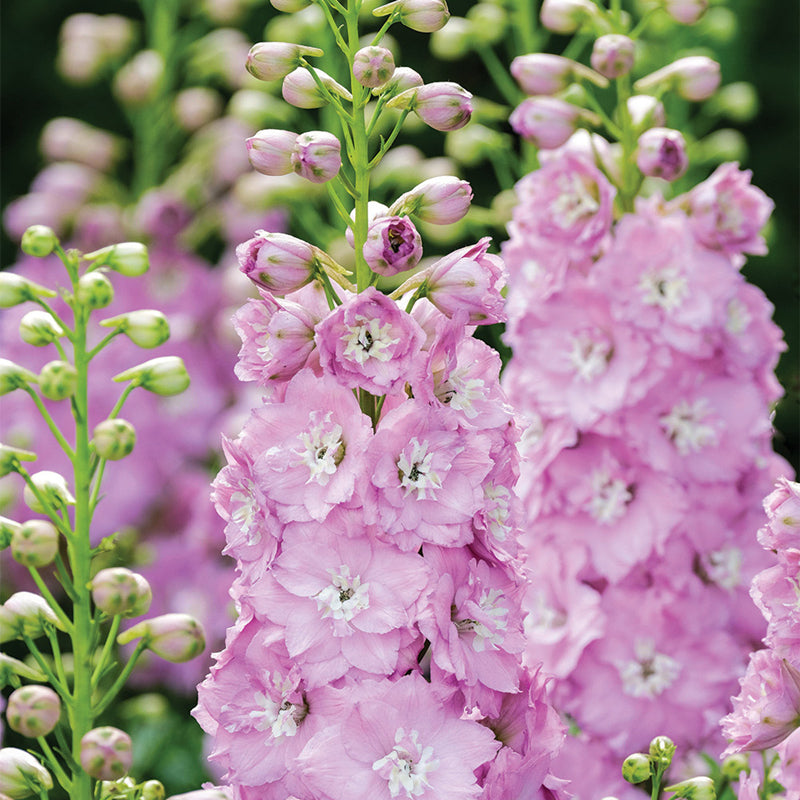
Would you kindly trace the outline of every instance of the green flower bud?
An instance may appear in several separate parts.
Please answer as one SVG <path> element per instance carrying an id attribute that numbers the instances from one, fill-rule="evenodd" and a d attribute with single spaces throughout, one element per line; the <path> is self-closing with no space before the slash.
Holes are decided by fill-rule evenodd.
<path id="1" fill-rule="evenodd" d="M 35 453 L 29 451 L 0 444 L 0 477 L 4 476 L 16 471 L 20 461 L 34 461 L 37 457 Z"/>
<path id="2" fill-rule="evenodd" d="M 156 780 L 149 780 L 140 785 L 141 796 L 140 794 L 141 800 L 164 800 L 165 796 L 165 789 L 162 783 Z"/>
<path id="3" fill-rule="evenodd" d="M 128 617 L 141 615 L 148 610 L 152 599 L 152 594 L 149 584 L 144 577 L 124 567 L 101 569 L 94 577 L 90 584 L 93 601 L 98 608 L 109 616 L 120 615 Z"/>
<path id="4" fill-rule="evenodd" d="M 642 753 L 633 753 L 626 758 L 622 765 L 622 775 L 625 780 L 630 783 L 635 784 L 641 783 L 650 778 L 651 774 L 651 766 L 650 757 Z"/>
<path id="5" fill-rule="evenodd" d="M 501 5 L 488 2 L 480 2 L 470 8 L 466 13 L 466 17 L 472 24 L 472 35 L 475 41 L 488 45 L 493 45 L 502 41 L 505 36 L 507 28 L 507 12 Z"/>
<path id="6" fill-rule="evenodd" d="M 21 319 L 19 327 L 20 335 L 23 341 L 34 346 L 45 346 L 52 343 L 57 339 L 64 335 L 64 331 L 51 314 L 42 310 L 34 310 L 25 314 Z"/>
<path id="7" fill-rule="evenodd" d="M 430 49 L 434 56 L 442 60 L 450 61 L 462 59 L 469 54 L 472 49 L 474 38 L 473 34 L 474 24 L 465 18 L 452 16 L 444 27 L 432 33 L 430 41 Z"/>
<path id="8" fill-rule="evenodd" d="M 116 382 L 130 381 L 143 388 L 156 394 L 164 396 L 171 396 L 183 392 L 190 385 L 190 379 L 182 359 L 173 355 L 153 359 L 131 368 L 111 378 Z"/>
<path id="9" fill-rule="evenodd" d="M 101 321 L 100 325 L 104 327 L 115 327 L 125 334 L 129 339 L 142 348 L 150 349 L 159 346 L 168 340 L 170 333 L 168 321 L 162 312 L 151 309 L 142 309 L 123 314 Z"/>
<path id="10" fill-rule="evenodd" d="M 34 795 L 44 793 L 53 788 L 53 781 L 51 775 L 34 756 L 18 748 L 9 747 L 0 749 L 0 788 L 4 797 L 13 800 L 19 800 Z"/>
<path id="11" fill-rule="evenodd" d="M 3 653 L 0 653 L 0 689 L 16 681 L 16 677 L 25 678 L 32 681 L 43 682 L 46 680 L 46 676 L 36 667 L 32 667 L 21 661 Z"/>
<path id="12" fill-rule="evenodd" d="M 649 746 L 649 755 L 658 761 L 657 762 L 665 767 L 670 765 L 676 749 L 674 742 L 668 737 L 664 736 L 657 736 L 651 742 Z"/>
<path id="13" fill-rule="evenodd" d="M 739 780 L 740 775 L 743 771 L 750 775 L 750 769 L 748 757 L 744 753 L 740 753 L 728 757 L 723 762 L 721 766 L 721 772 L 723 777 L 730 781 L 734 781 Z"/>
<path id="14" fill-rule="evenodd" d="M 31 383 L 37 383 L 37 375 L 7 359 L 0 358 L 0 396 L 4 395 L 16 389 L 22 388 Z"/>
<path id="15" fill-rule="evenodd" d="M 75 505 L 75 499 L 69 490 L 64 477 L 54 471 L 44 470 L 31 475 L 31 481 L 38 491 L 50 505 L 57 509 L 65 505 Z M 46 513 L 46 509 L 33 492 L 30 486 L 26 484 L 23 493 L 23 498 L 25 502 L 32 511 L 40 513 Z"/>
<path id="16" fill-rule="evenodd" d="M 58 238 L 52 229 L 43 225 L 32 225 L 23 234 L 20 246 L 23 252 L 27 255 L 38 257 L 44 257 L 50 255 L 54 250 L 59 242 Z"/>
<path id="17" fill-rule="evenodd" d="M 696 777 L 664 788 L 667 791 L 675 792 L 674 798 L 686 798 L 689 800 L 716 800 L 716 792 L 714 786 L 714 781 L 709 777 Z"/>
<path id="18" fill-rule="evenodd" d="M 205 648 L 205 634 L 202 626 L 196 619 L 186 614 L 170 613 L 142 621 L 120 634 L 117 638 L 118 644 L 123 645 L 141 637 L 145 640 L 147 648 L 160 657 L 170 662 L 181 663 L 190 660 L 200 654 Z"/>
<path id="19" fill-rule="evenodd" d="M 30 592 L 23 591 L 13 594 L 0 608 L 0 642 L 21 638 L 23 634 L 35 639 L 43 634 L 45 624 L 50 624 L 60 630 L 64 630 L 63 626 L 48 603 L 40 596 Z"/>
<path id="20" fill-rule="evenodd" d="M 490 153 L 501 151 L 509 147 L 508 137 L 497 131 L 475 122 L 463 128 L 447 133 L 445 140 L 445 154 L 465 166 L 476 166 L 487 159 Z"/>
<path id="21" fill-rule="evenodd" d="M 132 424 L 123 419 L 114 418 L 101 421 L 94 429 L 91 443 L 96 453 L 102 458 L 109 460 L 119 460 L 130 454 L 134 448 L 136 440 L 136 433 Z"/>
<path id="22" fill-rule="evenodd" d="M 75 293 L 75 298 L 80 304 L 92 309 L 98 309 L 106 307 L 114 300 L 114 290 L 111 281 L 101 271 L 91 271 L 83 275 L 78 281 Z"/>
<path id="23" fill-rule="evenodd" d="M 23 302 L 35 299 L 37 297 L 56 297 L 56 292 L 12 272 L 1 272 L 0 277 L 0 307 L 6 308 L 15 306 Z"/>
<path id="24" fill-rule="evenodd" d="M 15 532 L 21 529 L 21 524 L 4 516 L 0 516 L 0 550 L 4 549 L 10 545 L 13 536 Z"/>
<path id="25" fill-rule="evenodd" d="M 59 720 L 61 711 L 61 702 L 55 691 L 45 686 L 27 686 L 16 689 L 9 697 L 6 712 L 6 717 L 10 728 L 26 737 L 34 738 L 47 735 L 54 729 Z"/>
<path id="26" fill-rule="evenodd" d="M 48 565 L 54 560 L 59 548 L 59 533 L 53 524 L 45 520 L 36 519 L 25 522 L 13 533 L 10 547 L 13 558 L 18 562 L 29 567 L 38 568 Z"/>
<path id="27" fill-rule="evenodd" d="M 40 391 L 46 398 L 56 401 L 67 399 L 74 394 L 77 384 L 77 372 L 74 366 L 68 362 L 60 360 L 55 360 L 45 364 L 40 373 L 38 379 Z"/>
<path id="28" fill-rule="evenodd" d="M 147 249 L 145 245 L 138 242 L 125 242 L 106 247 L 85 255 L 85 259 L 96 262 L 95 268 L 105 266 L 125 276 L 134 277 L 144 274 L 149 268 L 149 262 Z"/>

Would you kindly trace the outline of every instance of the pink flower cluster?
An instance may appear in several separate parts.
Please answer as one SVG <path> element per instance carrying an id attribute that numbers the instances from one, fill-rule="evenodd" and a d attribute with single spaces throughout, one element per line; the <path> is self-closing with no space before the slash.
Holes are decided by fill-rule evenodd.
<path id="1" fill-rule="evenodd" d="M 733 699 L 733 711 L 721 720 L 722 732 L 729 743 L 723 755 L 778 747 L 781 757 L 779 768 L 773 775 L 789 791 L 800 791 L 795 762 L 800 741 L 800 576 L 800 484 L 781 478 L 774 490 L 763 502 L 768 521 L 759 531 L 758 540 L 764 549 L 777 556 L 777 563 L 756 574 L 749 593 L 767 621 L 767 633 L 763 640 L 766 647 L 751 654 L 746 673 L 740 680 L 740 693 Z"/>
<path id="2" fill-rule="evenodd" d="M 403 304 L 370 287 L 357 295 L 339 288 L 332 310 L 316 280 L 281 298 L 260 287 L 262 299 L 249 301 L 235 316 L 243 344 L 236 373 L 264 388 L 265 402 L 253 410 L 237 439 L 224 441 L 227 463 L 214 484 L 214 500 L 226 524 L 226 553 L 237 560 L 237 575 L 232 591 L 240 616 L 200 692 L 196 717 L 213 739 L 211 756 L 238 798 L 321 800 L 418 798 L 427 800 L 557 798 L 564 783 L 550 774 L 550 763 L 563 738 L 562 724 L 546 700 L 547 680 L 521 663 L 525 647 L 521 601 L 526 587 L 519 558 L 517 517 L 513 492 L 518 473 L 518 426 L 499 386 L 500 357 L 471 335 L 473 321 L 496 318 L 505 270 L 484 241 L 445 257 L 415 278 Z"/>
<path id="3" fill-rule="evenodd" d="M 504 375 L 504 390 L 531 422 L 522 439 L 521 495 L 527 515 L 525 543 L 531 580 L 526 597 L 528 654 L 556 676 L 554 704 L 572 719 L 580 733 L 569 738 L 558 766 L 584 800 L 604 795 L 640 796 L 619 777 L 619 762 L 659 733 L 670 736 L 681 750 L 708 748 L 713 752 L 721 742 L 717 724 L 745 657 L 764 631 L 746 596 L 750 579 L 766 561 L 750 535 L 761 496 L 787 466 L 771 452 L 769 409 L 781 392 L 772 372 L 783 345 L 767 299 L 738 272 L 745 252 L 764 252 L 759 230 L 772 204 L 734 164 L 723 165 L 705 182 L 669 203 L 656 195 L 614 221 L 614 189 L 586 151 L 572 141 L 517 184 L 518 202 L 503 253 L 510 275 L 507 340 L 515 353 Z"/>

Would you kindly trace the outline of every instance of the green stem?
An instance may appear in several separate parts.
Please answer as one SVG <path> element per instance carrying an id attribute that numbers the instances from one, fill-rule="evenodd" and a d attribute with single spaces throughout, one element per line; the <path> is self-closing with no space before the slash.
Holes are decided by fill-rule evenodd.
<path id="1" fill-rule="evenodd" d="M 65 537 L 68 540 L 72 537 L 73 533 L 67 521 L 58 515 L 52 505 L 47 498 L 36 486 L 32 480 L 30 474 L 20 464 L 16 464 L 16 472 L 23 478 L 34 496 L 38 501 L 42 507 L 44 512 L 55 526 Z"/>
<path id="2" fill-rule="evenodd" d="M 507 103 L 514 106 L 520 103 L 524 95 L 507 70 L 505 66 L 491 47 L 487 45 L 477 46 L 477 51 L 492 79 Z"/>
<path id="3" fill-rule="evenodd" d="M 100 716 L 110 704 L 122 688 L 135 666 L 136 662 L 141 654 L 146 648 L 148 643 L 146 637 L 137 643 L 137 645 L 125 666 L 115 681 L 99 704 L 93 710 L 95 716 Z"/>
<path id="4" fill-rule="evenodd" d="M 323 0 L 317 4 L 321 8 L 338 47 L 346 55 L 348 51 L 347 45 L 342 37 L 339 26 L 337 26 L 326 1 Z M 341 7 L 339 3 L 333 0 L 332 4 L 342 15 L 347 11 Z"/>
<path id="5" fill-rule="evenodd" d="M 46 601 L 68 633 L 71 633 L 72 627 L 72 623 L 69 619 L 48 588 L 39 574 L 36 568 L 29 566 L 28 568 L 31 575 L 39 590 Z"/>
<path id="6" fill-rule="evenodd" d="M 68 683 L 65 668 L 64 670 L 63 660 L 56 630 L 47 629 L 46 633 L 50 642 L 53 659 L 58 677 L 62 682 L 66 687 Z"/>
<path id="7" fill-rule="evenodd" d="M 30 395 L 40 414 L 48 426 L 51 432 L 56 440 L 70 460 L 74 460 L 75 453 L 73 449 L 66 440 L 36 391 L 30 385 L 25 384 L 22 388 Z"/>
<path id="8" fill-rule="evenodd" d="M 116 615 L 113 619 L 102 651 L 99 659 L 95 667 L 92 677 L 92 682 L 93 688 L 97 686 L 102 676 L 109 658 L 121 624 L 122 615 Z"/>
<path id="9" fill-rule="evenodd" d="M 591 92 L 587 90 L 585 96 L 590 106 L 601 118 L 608 132 L 615 138 L 619 140 L 622 136 L 622 129 L 616 125 Z"/>
<path id="10" fill-rule="evenodd" d="M 536 16 L 534 12 L 534 0 L 514 0 L 513 5 L 512 16 L 515 39 L 517 43 L 517 54 L 521 55 L 531 53 L 537 49 L 536 34 Z"/>
<path id="11" fill-rule="evenodd" d="M 37 741 L 41 750 L 44 754 L 48 762 L 48 767 L 55 775 L 59 783 L 65 791 L 70 792 L 72 782 L 62 768 L 58 760 L 44 737 L 37 737 Z"/>
<path id="12" fill-rule="evenodd" d="M 368 170 L 374 168 L 378 164 L 397 138 L 404 123 L 410 112 L 410 109 L 404 109 L 401 114 L 387 140 L 382 140 L 380 148 L 378 152 L 368 163 Z"/>
<path id="13" fill-rule="evenodd" d="M 48 313 L 52 316 L 64 332 L 68 339 L 72 340 L 73 332 L 72 328 L 61 318 L 45 300 L 39 297 L 37 297 L 33 300 L 44 309 Z M 57 341 L 54 343 L 62 354 L 64 353 Z"/>
<path id="14" fill-rule="evenodd" d="M 61 554 L 57 552 L 55 559 L 55 564 L 57 573 L 57 577 L 62 587 L 70 598 L 70 600 L 74 601 L 76 595 L 74 590 L 72 587 L 72 582 L 66 570 Z"/>
<path id="15" fill-rule="evenodd" d="M 379 30 L 375 35 L 371 43 L 374 46 L 380 44 L 381 41 L 386 33 L 394 22 L 398 19 L 399 15 L 398 11 L 396 9 L 391 13 L 389 14 Z"/>
<path id="16" fill-rule="evenodd" d="M 334 207 L 341 219 L 348 227 L 352 227 L 353 221 L 347 211 L 337 193 L 331 181 L 326 183 L 326 184 L 330 198 Z"/>
<path id="17" fill-rule="evenodd" d="M 632 187 L 635 179 L 633 156 L 636 146 L 632 120 L 628 109 L 627 102 L 631 95 L 630 82 L 629 76 L 624 76 L 616 80 L 617 94 L 617 113 L 621 130 L 620 143 L 622 147 L 621 166 L 620 204 L 624 212 L 632 212 L 634 207 L 634 199 L 638 187 Z"/>
<path id="18" fill-rule="evenodd" d="M 88 359 L 91 360 L 116 336 L 123 332 L 122 328 L 117 327 L 99 342 L 88 354 Z"/>
<path id="19" fill-rule="evenodd" d="M 67 707 L 71 710 L 72 697 L 66 684 L 62 683 L 58 676 L 54 673 L 43 654 L 30 636 L 23 634 L 22 638 L 37 664 L 45 675 L 52 686 L 62 699 Z"/>

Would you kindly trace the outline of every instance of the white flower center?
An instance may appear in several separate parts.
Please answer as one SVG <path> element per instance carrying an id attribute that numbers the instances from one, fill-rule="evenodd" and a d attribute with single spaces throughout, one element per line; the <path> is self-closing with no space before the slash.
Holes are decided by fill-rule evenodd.
<path id="1" fill-rule="evenodd" d="M 627 483 L 619 478 L 611 478 L 607 470 L 601 469 L 595 471 L 592 475 L 591 482 L 594 493 L 587 503 L 585 507 L 589 514 L 600 523 L 607 524 L 617 520 L 625 514 L 627 505 L 633 498 L 633 493 Z"/>
<path id="2" fill-rule="evenodd" d="M 433 748 L 429 746 L 422 748 L 419 743 L 419 733 L 412 729 L 407 737 L 403 728 L 398 728 L 395 737 L 395 746 L 390 753 L 374 762 L 372 767 L 381 777 L 386 778 L 391 798 L 399 797 L 403 791 L 405 798 L 419 797 L 425 793 L 426 787 L 430 787 L 427 776 L 439 767 L 439 760 L 433 758 Z"/>
<path id="3" fill-rule="evenodd" d="M 250 731 L 268 732 L 272 735 L 266 739 L 265 744 L 270 744 L 283 737 L 292 737 L 296 735 L 299 726 L 307 714 L 307 707 L 289 702 L 286 698 L 279 701 L 274 700 L 264 692 L 255 692 L 252 701 L 253 707 L 238 719 L 228 723 L 225 727 L 229 732 Z M 231 705 L 227 704 L 222 707 L 223 712 L 231 710 Z"/>
<path id="4" fill-rule="evenodd" d="M 475 619 L 469 618 L 453 620 L 459 633 L 473 632 L 472 648 L 477 652 L 483 652 L 487 646 L 493 650 L 504 641 L 504 632 L 507 627 L 508 608 L 500 602 L 503 598 L 502 591 L 495 589 L 489 589 L 482 592 L 478 605 L 479 610 Z"/>
<path id="5" fill-rule="evenodd" d="M 344 456 L 345 447 L 342 438 L 343 429 L 339 424 L 331 422 L 331 412 L 313 411 L 310 416 L 312 426 L 298 437 L 305 449 L 295 451 L 300 457 L 300 463 L 308 466 L 310 475 L 306 483 L 314 481 L 321 485 L 326 485 Z"/>
<path id="6" fill-rule="evenodd" d="M 435 490 L 440 489 L 442 485 L 441 480 L 436 472 L 432 468 L 433 453 L 428 451 L 428 442 L 424 440 L 421 444 L 414 436 L 400 455 L 397 463 L 398 469 L 398 476 L 401 486 L 405 488 L 405 497 L 412 492 L 416 492 L 416 499 L 420 500 L 429 499 L 435 499 Z"/>
<path id="7" fill-rule="evenodd" d="M 676 267 L 668 267 L 663 269 L 651 272 L 643 276 L 639 283 L 639 287 L 644 293 L 643 301 L 647 304 L 662 307 L 665 311 L 670 311 L 676 308 L 688 293 L 687 280 Z"/>
<path id="8" fill-rule="evenodd" d="M 240 490 L 235 492 L 231 496 L 232 505 L 231 518 L 244 534 L 247 545 L 257 544 L 261 539 L 261 532 L 258 525 L 258 504 L 254 496 L 252 481 L 247 480 Z"/>
<path id="9" fill-rule="evenodd" d="M 390 360 L 392 356 L 391 348 L 398 343 L 399 339 L 391 337 L 392 325 L 388 322 L 382 326 L 377 318 L 369 318 L 359 315 L 356 319 L 356 325 L 348 326 L 347 331 L 342 337 L 346 344 L 343 355 L 361 365 L 371 358 L 384 362 Z"/>
<path id="10" fill-rule="evenodd" d="M 563 627 L 567 621 L 567 616 L 564 611 L 550 605 L 542 591 L 538 591 L 530 593 L 528 602 L 529 612 L 525 620 L 526 630 L 536 629 L 545 630 L 552 630 Z"/>
<path id="11" fill-rule="evenodd" d="M 740 585 L 741 581 L 742 552 L 738 547 L 727 546 L 706 554 L 703 560 L 703 566 L 708 577 L 716 584 L 725 589 L 733 589 Z"/>
<path id="12" fill-rule="evenodd" d="M 717 436 L 713 426 L 702 421 L 709 414 L 708 401 L 704 398 L 699 398 L 693 403 L 683 400 L 676 404 L 669 413 L 660 418 L 660 424 L 666 435 L 672 442 L 681 455 L 686 455 L 692 452 L 697 452 L 706 446 L 716 444 Z"/>
<path id="13" fill-rule="evenodd" d="M 656 652 L 654 642 L 650 640 L 637 640 L 635 647 L 636 659 L 624 663 L 618 667 L 625 692 L 634 697 L 642 697 L 653 698 L 659 695 L 673 683 L 681 671 L 681 666 L 679 662 L 667 655 Z"/>
<path id="14" fill-rule="evenodd" d="M 558 225 L 563 228 L 568 228 L 596 213 L 600 207 L 598 200 L 590 193 L 586 184 L 579 176 L 565 174 L 559 177 L 558 184 L 559 194 L 552 206 L 552 213 Z"/>
<path id="15" fill-rule="evenodd" d="M 531 258 L 526 258 L 522 264 L 522 274 L 529 283 L 534 284 L 541 278 L 545 271 L 539 262 Z"/>
<path id="16" fill-rule="evenodd" d="M 728 332 L 733 335 L 739 335 L 747 328 L 751 320 L 751 316 L 743 302 L 737 298 L 733 298 L 728 304 L 726 318 L 725 327 Z"/>
<path id="17" fill-rule="evenodd" d="M 718 212 L 716 218 L 716 227 L 718 231 L 733 234 L 739 234 L 743 227 L 744 219 L 744 210 L 736 201 L 733 192 L 722 190 L 717 197 L 717 204 Z"/>
<path id="18" fill-rule="evenodd" d="M 331 576 L 331 584 L 315 595 L 318 610 L 322 611 L 322 618 L 331 617 L 336 620 L 350 621 L 361 611 L 369 607 L 369 583 L 362 583 L 360 576 L 351 577 L 349 567 L 345 565 L 340 565 L 338 572 L 332 569 L 327 570 Z"/>
<path id="19" fill-rule="evenodd" d="M 512 528 L 508 523 L 510 512 L 509 502 L 511 494 L 508 488 L 502 485 L 496 486 L 490 481 L 484 487 L 484 500 L 485 514 L 491 534 L 499 541 L 505 541 Z"/>
<path id="20" fill-rule="evenodd" d="M 476 417 L 478 413 L 474 406 L 474 401 L 482 399 L 485 395 L 485 384 L 483 380 L 475 378 L 466 378 L 454 372 L 442 383 L 435 390 L 436 397 L 444 404 L 449 404 L 451 408 L 462 411 L 469 420 Z"/>
<path id="21" fill-rule="evenodd" d="M 572 349 L 569 355 L 569 360 L 578 377 L 585 382 L 589 382 L 606 371 L 610 360 L 613 355 L 613 346 L 606 336 L 596 328 L 590 331 L 583 331 L 572 337 Z"/>

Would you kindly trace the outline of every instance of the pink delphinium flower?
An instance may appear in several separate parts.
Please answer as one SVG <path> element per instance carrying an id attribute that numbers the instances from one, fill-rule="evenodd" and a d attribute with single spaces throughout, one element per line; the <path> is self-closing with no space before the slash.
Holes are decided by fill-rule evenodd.
<path id="1" fill-rule="evenodd" d="M 423 365 L 420 349 L 425 339 L 424 332 L 410 315 L 399 308 L 395 302 L 374 288 L 370 287 L 338 307 L 317 325 L 315 338 L 323 371 L 334 376 L 339 383 L 348 388 L 362 387 L 376 396 L 402 391 L 407 382 L 413 382 Z"/>
<path id="2" fill-rule="evenodd" d="M 417 265 L 422 255 L 422 247 L 421 238 L 412 222 L 405 216 L 380 216 L 370 223 L 367 238 L 363 250 L 364 258 L 372 270 L 378 274 L 388 277 L 410 269 Z"/>
<path id="3" fill-rule="evenodd" d="M 758 533 L 759 541 L 764 548 L 779 550 L 794 548 L 800 549 L 800 484 L 781 476 L 774 489 L 764 500 L 764 508 L 768 518 L 767 523 Z"/>

